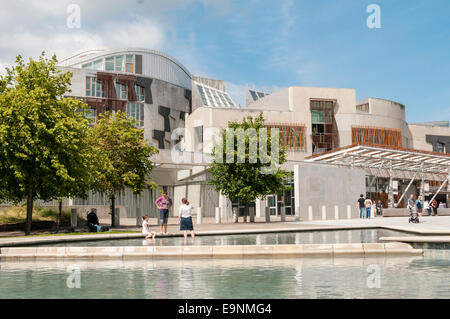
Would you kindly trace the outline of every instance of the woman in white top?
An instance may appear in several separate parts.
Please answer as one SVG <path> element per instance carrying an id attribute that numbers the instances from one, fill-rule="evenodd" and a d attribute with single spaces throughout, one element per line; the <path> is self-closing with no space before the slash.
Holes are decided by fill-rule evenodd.
<path id="1" fill-rule="evenodd" d="M 190 231 L 192 241 L 194 241 L 195 235 L 193 227 L 192 218 L 192 214 L 193 206 L 188 202 L 187 198 L 183 198 L 182 200 L 182 204 L 179 209 L 179 213 L 180 231 L 184 231 L 184 242 L 186 245 L 187 239 L 187 232 Z"/>
<path id="2" fill-rule="evenodd" d="M 156 233 L 152 231 L 150 231 L 150 224 L 148 220 L 148 216 L 147 215 L 143 215 L 145 216 L 142 216 L 143 221 L 142 226 L 142 232 L 145 237 L 145 239 L 149 239 L 151 237 L 153 240 L 155 237 Z"/>

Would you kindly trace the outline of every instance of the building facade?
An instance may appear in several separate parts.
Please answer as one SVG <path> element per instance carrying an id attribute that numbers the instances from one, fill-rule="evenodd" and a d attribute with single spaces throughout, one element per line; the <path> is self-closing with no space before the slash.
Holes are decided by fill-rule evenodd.
<path id="1" fill-rule="evenodd" d="M 406 107 L 400 103 L 378 98 L 368 98 L 357 102 L 355 89 L 306 87 L 291 87 L 268 93 L 263 90 L 246 87 L 246 105 L 242 107 L 237 105 L 227 92 L 225 81 L 194 76 L 177 60 L 161 52 L 137 48 L 127 48 L 114 50 L 91 50 L 76 54 L 61 61 L 58 68 L 73 72 L 71 96 L 83 99 L 90 108 L 86 115 L 95 121 L 101 113 L 122 111 L 135 120 L 137 126 L 143 128 L 145 137 L 160 149 L 158 164 L 151 176 L 160 187 L 137 196 L 128 191 L 118 196 L 118 205 L 121 209 L 121 217 L 138 220 L 143 213 L 157 216 L 153 201 L 164 188 L 175 198 L 175 216 L 181 197 L 188 196 L 194 205 L 202 208 L 203 216 L 214 216 L 216 207 L 220 207 L 223 216 L 229 216 L 233 207 L 243 211 L 242 203 L 232 203 L 206 184 L 208 176 L 204 159 L 186 164 L 174 163 L 170 153 L 172 149 L 182 150 L 190 154 L 209 154 L 221 130 L 227 127 L 229 121 L 239 121 L 248 116 L 263 114 L 268 128 L 279 128 L 282 143 L 287 146 L 288 162 L 284 168 L 293 171 L 311 157 L 354 145 L 363 145 L 380 148 L 403 150 L 418 150 L 445 154 L 450 153 L 450 128 L 448 122 L 437 122 L 410 124 L 406 123 Z M 387 204 L 387 191 L 393 176 L 398 186 L 395 200 L 399 200 L 405 192 L 418 192 L 419 187 L 415 182 L 410 184 L 412 177 L 399 171 L 391 176 L 382 169 L 376 171 L 365 168 L 365 194 Z M 267 208 L 272 215 L 279 215 L 282 210 L 291 215 L 306 216 L 295 211 L 307 209 L 300 202 L 308 193 L 296 191 L 300 181 L 285 181 L 293 187 L 283 194 L 276 194 L 250 204 L 257 216 L 263 216 Z M 428 189 L 430 194 L 442 185 L 446 171 L 442 174 L 427 174 Z M 109 205 L 101 194 L 90 194 L 88 201 L 75 200 L 75 205 Z M 439 201 L 447 202 L 447 191 L 445 187 Z M 309 172 L 315 169 L 300 168 L 299 171 Z M 331 207 L 335 206 L 331 199 L 325 204 Z"/>

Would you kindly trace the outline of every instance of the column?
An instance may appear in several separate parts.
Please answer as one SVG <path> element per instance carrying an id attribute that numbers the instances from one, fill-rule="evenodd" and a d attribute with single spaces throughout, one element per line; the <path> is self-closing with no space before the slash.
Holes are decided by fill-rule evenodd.
<path id="1" fill-rule="evenodd" d="M 294 202 L 295 208 L 294 206 L 295 212 L 295 219 L 296 221 L 300 221 L 300 169 L 299 165 L 294 165 L 294 186 L 293 184 L 294 190 Z"/>

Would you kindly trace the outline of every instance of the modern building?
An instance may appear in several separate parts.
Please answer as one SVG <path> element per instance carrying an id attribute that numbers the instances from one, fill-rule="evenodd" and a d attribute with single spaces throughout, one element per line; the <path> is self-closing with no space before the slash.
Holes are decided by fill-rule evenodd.
<path id="1" fill-rule="evenodd" d="M 450 130 L 449 122 L 438 122 L 410 124 L 406 122 L 406 107 L 400 103 L 378 98 L 368 98 L 357 102 L 355 89 L 304 87 L 290 87 L 269 93 L 246 86 L 246 107 L 237 106 L 227 92 L 224 81 L 193 76 L 182 64 L 166 54 L 152 50 L 127 48 L 118 50 L 94 50 L 80 53 L 61 61 L 60 68 L 74 72 L 71 95 L 84 99 L 92 110 L 88 116 L 95 117 L 106 110 L 121 110 L 137 120 L 146 135 L 161 151 L 155 160 L 158 164 L 152 176 L 158 184 L 167 188 L 177 201 L 187 195 L 194 205 L 202 208 L 204 216 L 213 216 L 217 206 L 226 219 L 233 207 L 243 210 L 243 203 L 232 203 L 205 184 L 208 177 L 205 159 L 221 129 L 226 128 L 229 121 L 241 121 L 245 116 L 263 114 L 268 128 L 278 128 L 281 133 L 281 142 L 288 147 L 288 162 L 284 167 L 294 172 L 296 177 L 288 182 L 293 188 L 284 194 L 275 194 L 251 204 L 257 216 L 263 216 L 266 209 L 273 215 L 279 215 L 283 211 L 303 219 L 356 217 L 355 202 L 360 192 L 380 201 L 386 206 L 402 206 L 409 193 L 433 196 L 439 189 L 438 200 L 447 203 L 447 183 L 450 165 Z M 118 201 L 123 207 L 122 216 L 134 218 L 144 211 L 156 214 L 152 203 L 158 190 L 144 193 L 139 199 L 127 193 Z M 77 201 L 81 205 L 105 205 L 103 196 L 92 194 L 88 201 Z M 190 159 L 181 163 L 174 161 L 170 149 L 184 150 Z M 331 196 L 333 183 L 341 185 L 344 193 Z M 341 198 L 345 198 L 339 213 L 334 212 Z M 310 203 L 321 201 L 321 207 Z M 308 179 L 309 186 L 303 184 Z"/>

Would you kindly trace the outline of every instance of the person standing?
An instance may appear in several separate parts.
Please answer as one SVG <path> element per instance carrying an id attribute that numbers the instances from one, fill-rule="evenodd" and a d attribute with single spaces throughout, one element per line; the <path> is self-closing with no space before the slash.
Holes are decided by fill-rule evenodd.
<path id="1" fill-rule="evenodd" d="M 434 216 L 438 216 L 438 204 L 436 200 L 437 199 L 434 199 L 431 204 L 432 209 L 433 213 Z"/>
<path id="2" fill-rule="evenodd" d="M 426 211 L 428 214 L 428 216 L 431 216 L 431 208 L 430 204 L 428 200 L 427 199 L 424 203 L 423 207 L 424 211 Z"/>
<path id="3" fill-rule="evenodd" d="M 415 203 L 415 207 L 417 211 L 419 220 L 420 222 L 420 217 L 421 219 L 424 204 L 423 203 L 422 196 L 420 195 L 419 194 L 418 198 Z"/>
<path id="4" fill-rule="evenodd" d="M 363 219 L 364 219 L 365 211 L 365 201 L 364 196 L 365 195 L 361 194 L 359 199 L 358 200 L 358 205 L 360 212 L 360 218 Z"/>
<path id="5" fill-rule="evenodd" d="M 162 234 L 163 232 L 163 228 L 164 226 L 164 234 L 168 234 L 167 231 L 167 226 L 169 214 L 169 210 L 172 206 L 173 204 L 172 199 L 168 196 L 167 192 L 164 192 L 162 196 L 158 198 L 155 202 L 155 204 L 160 211 L 160 234 Z"/>
<path id="6" fill-rule="evenodd" d="M 191 235 L 192 241 L 193 242 L 195 237 L 194 228 L 193 230 L 192 213 L 193 207 L 186 198 L 182 198 L 182 204 L 179 209 L 179 215 L 180 231 L 184 231 L 184 242 L 186 245 L 187 239 L 187 232 L 189 231 Z"/>
<path id="7" fill-rule="evenodd" d="M 370 219 L 371 215 L 372 204 L 373 204 L 370 198 L 368 197 L 367 197 L 364 203 L 364 204 L 366 211 L 366 218 Z"/>
<path id="8" fill-rule="evenodd" d="M 383 204 L 382 206 L 381 200 L 378 200 L 376 206 L 376 208 L 378 216 L 382 216 L 383 208 Z"/>

